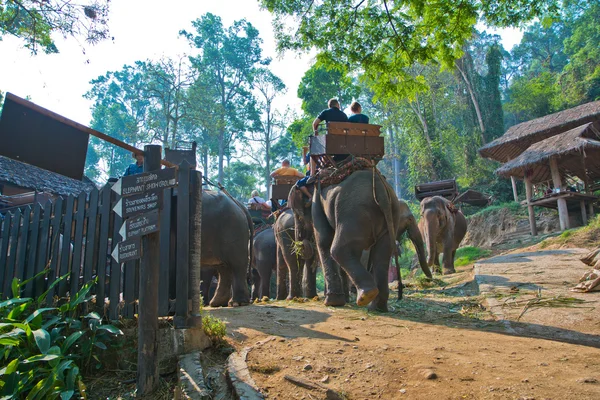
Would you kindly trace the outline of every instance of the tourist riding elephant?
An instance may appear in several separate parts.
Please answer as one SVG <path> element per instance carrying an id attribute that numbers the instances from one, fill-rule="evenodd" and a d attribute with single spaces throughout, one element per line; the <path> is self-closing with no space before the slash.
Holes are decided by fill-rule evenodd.
<path id="1" fill-rule="evenodd" d="M 392 255 L 396 240 L 400 233 L 406 231 L 415 245 L 421 266 L 427 277 L 431 275 L 426 263 L 423 241 L 416 222 L 406 203 L 400 202 L 390 186 L 378 172 L 367 165 L 366 169 L 356 170 L 339 183 L 317 185 L 313 196 L 312 219 L 317 247 L 324 271 L 326 282 L 325 305 L 332 306 L 343 306 L 346 302 L 342 283 L 340 266 L 349 276 L 352 282 L 357 288 L 357 305 L 362 306 L 369 304 L 371 309 L 387 311 L 387 301 L 389 296 L 388 279 L 389 261 Z M 294 211 L 303 209 L 304 203 L 301 193 L 295 187 L 290 193 L 288 202 Z M 370 249 L 370 261 L 372 275 L 361 263 L 362 251 Z M 304 224 L 298 217 L 295 224 Z"/>
<path id="2" fill-rule="evenodd" d="M 425 239 L 428 255 L 428 265 L 434 269 L 439 269 L 439 254 L 443 252 L 443 274 L 450 274 L 455 272 L 454 265 L 454 260 L 457 248 L 467 232 L 467 222 L 462 212 L 454 207 L 452 203 L 443 197 L 437 196 L 432 197 L 426 198 L 421 201 L 421 219 L 419 223 L 419 227 Z"/>
<path id="3" fill-rule="evenodd" d="M 310 232 L 302 230 L 302 233 L 296 233 L 294 215 L 291 209 L 287 209 L 280 214 L 274 225 L 274 229 L 277 245 L 277 300 L 290 299 L 303 296 L 309 298 L 317 296 L 316 285 L 316 270 L 315 253 L 309 239 L 312 237 L 312 225 L 309 225 Z M 299 245 L 295 249 L 295 240 Z M 303 270 L 300 270 L 300 265 L 303 265 Z M 304 214 L 305 210 L 300 210 Z M 286 276 L 288 284 L 286 286 Z"/>
<path id="4" fill-rule="evenodd" d="M 249 262 L 252 256 L 252 250 L 250 244 L 250 239 L 253 235 L 254 228 L 250 215 L 244 206 L 221 191 L 202 191 L 201 265 L 202 295 L 207 299 L 212 278 L 216 272 L 219 276 L 218 283 L 214 297 L 210 300 L 209 305 L 215 307 L 231 305 L 236 306 L 249 304 L 250 296 L 247 281 L 249 270 Z"/>
<path id="5" fill-rule="evenodd" d="M 253 261 L 252 265 L 253 284 L 252 299 L 261 299 L 266 296 L 270 299 L 270 285 L 272 273 L 277 268 L 277 247 L 273 228 L 269 227 L 255 235 L 253 242 Z"/>

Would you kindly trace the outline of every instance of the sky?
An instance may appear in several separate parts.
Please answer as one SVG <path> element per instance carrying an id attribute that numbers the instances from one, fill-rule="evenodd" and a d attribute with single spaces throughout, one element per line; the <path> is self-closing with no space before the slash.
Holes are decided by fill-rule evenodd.
<path id="1" fill-rule="evenodd" d="M 110 4 L 109 27 L 113 40 L 107 40 L 92 46 L 71 37 L 65 39 L 57 36 L 56 43 L 60 53 L 49 55 L 41 53 L 35 56 L 22 47 L 23 42 L 13 37 L 4 36 L 0 42 L 0 90 L 22 97 L 28 96 L 35 103 L 82 124 L 90 125 L 92 102 L 81 97 L 91 88 L 90 81 L 110 71 L 115 71 L 138 60 L 156 59 L 163 56 L 191 55 L 193 51 L 186 40 L 177 34 L 181 29 L 192 30 L 191 21 L 208 12 L 220 15 L 225 26 L 231 25 L 234 21 L 245 18 L 257 28 L 263 41 L 263 56 L 272 57 L 271 70 L 284 81 L 288 88 L 287 93 L 278 98 L 276 107 L 282 110 L 288 106 L 299 112 L 300 102 L 296 94 L 299 82 L 312 61 L 310 55 L 298 55 L 288 52 L 280 58 L 276 54 L 270 13 L 260 10 L 257 0 L 222 0 L 218 1 L 200 0 L 112 0 Z M 504 30 L 496 33 L 501 34 L 503 46 L 508 49 L 520 41 L 521 35 L 517 30 Z"/>

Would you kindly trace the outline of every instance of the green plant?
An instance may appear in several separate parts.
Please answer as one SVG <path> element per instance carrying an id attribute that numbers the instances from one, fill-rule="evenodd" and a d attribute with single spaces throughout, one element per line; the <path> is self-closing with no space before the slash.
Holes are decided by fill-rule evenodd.
<path id="1" fill-rule="evenodd" d="M 77 393 L 85 398 L 85 388 L 80 373 L 80 368 L 89 368 L 93 359 L 97 368 L 101 365 L 94 349 L 107 349 L 105 342 L 115 335 L 122 335 L 121 331 L 112 325 L 104 324 L 97 313 L 92 312 L 82 317 L 79 314 L 83 305 L 91 300 L 90 292 L 96 280 L 85 284 L 80 291 L 59 307 L 43 307 L 48 292 L 69 275 L 63 276 L 52 283 L 47 292 L 36 298 L 21 298 L 21 290 L 25 284 L 46 272 L 21 283 L 15 278 L 12 283 L 12 298 L 0 303 L 0 395 L 2 399 L 17 398 L 38 399 L 69 399 Z"/>
<path id="2" fill-rule="evenodd" d="M 224 322 L 218 318 L 213 316 L 209 314 L 204 314 L 202 317 L 202 327 L 207 336 L 214 342 L 218 342 L 223 340 L 226 334 L 226 326 Z"/>

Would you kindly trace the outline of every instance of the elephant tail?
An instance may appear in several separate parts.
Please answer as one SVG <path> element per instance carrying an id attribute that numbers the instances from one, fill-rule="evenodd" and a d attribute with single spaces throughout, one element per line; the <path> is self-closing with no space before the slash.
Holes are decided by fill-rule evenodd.
<path id="1" fill-rule="evenodd" d="M 373 196 L 376 203 L 378 205 L 384 216 L 388 232 L 392 254 L 396 254 L 396 228 L 394 224 L 392 212 L 392 195 L 390 192 L 384 179 L 376 168 L 373 166 Z M 385 192 L 384 195 L 379 197 L 379 202 L 377 194 L 379 185 L 376 184 L 375 175 L 377 175 Z"/>

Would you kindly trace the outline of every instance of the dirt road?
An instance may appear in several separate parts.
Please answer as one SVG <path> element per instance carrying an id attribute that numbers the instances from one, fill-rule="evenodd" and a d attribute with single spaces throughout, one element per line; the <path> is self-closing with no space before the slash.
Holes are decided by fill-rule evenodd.
<path id="1" fill-rule="evenodd" d="M 583 332 L 576 331 L 577 324 L 556 324 L 544 330 L 544 320 L 511 322 L 498 321 L 499 317 L 488 310 L 486 298 L 480 294 L 471 267 L 453 277 L 442 279 L 462 282 L 454 287 L 413 290 L 401 301 L 392 300 L 389 314 L 375 314 L 354 306 L 327 308 L 319 300 L 305 303 L 275 302 L 247 307 L 211 310 L 212 314 L 227 321 L 230 342 L 237 348 L 252 347 L 247 359 L 253 379 L 269 399 L 325 399 L 324 393 L 299 387 L 283 379 L 288 375 L 323 384 L 345 395 L 351 399 L 600 399 L 600 326 L 597 319 L 585 324 Z M 536 312 L 530 312 L 527 318 L 541 318 Z M 494 276 L 494 270 L 487 270 L 487 276 Z M 597 304 L 585 304 L 593 308 Z"/>

